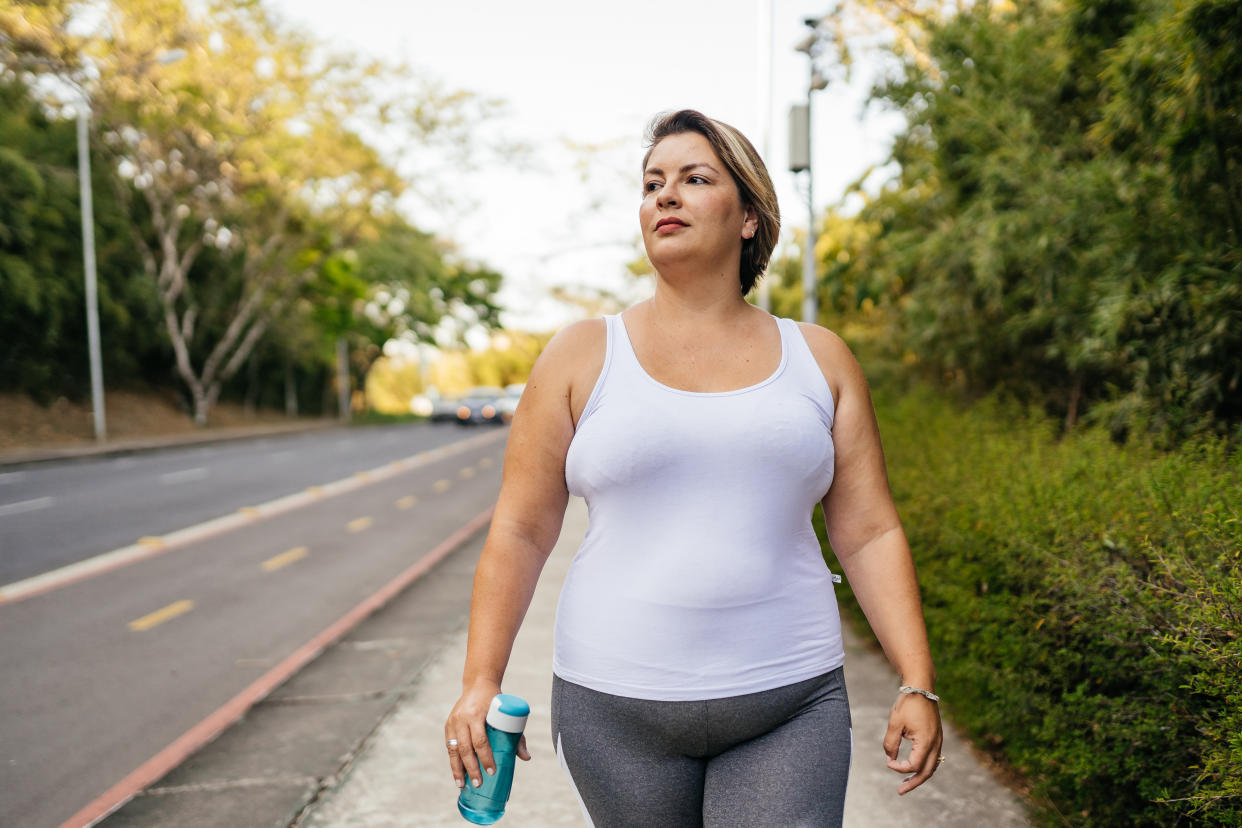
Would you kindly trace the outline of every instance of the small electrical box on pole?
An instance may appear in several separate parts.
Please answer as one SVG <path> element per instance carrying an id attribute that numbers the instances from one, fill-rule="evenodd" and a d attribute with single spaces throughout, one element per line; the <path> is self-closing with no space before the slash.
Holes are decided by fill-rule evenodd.
<path id="1" fill-rule="evenodd" d="M 810 165 L 810 127 L 809 106 L 804 104 L 790 106 L 789 114 L 789 170 L 796 173 L 808 169 Z"/>

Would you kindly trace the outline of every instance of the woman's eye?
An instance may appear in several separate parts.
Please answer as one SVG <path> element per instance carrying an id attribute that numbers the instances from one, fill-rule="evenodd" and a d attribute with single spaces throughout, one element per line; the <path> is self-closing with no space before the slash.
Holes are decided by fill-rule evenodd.
<path id="1" fill-rule="evenodd" d="M 697 175 L 693 175 L 687 178 L 687 182 L 692 183 L 708 183 L 706 179 L 701 176 Z"/>
<path id="2" fill-rule="evenodd" d="M 659 182 L 655 181 L 651 181 L 644 184 L 644 192 L 648 193 L 653 191 L 659 187 Z"/>

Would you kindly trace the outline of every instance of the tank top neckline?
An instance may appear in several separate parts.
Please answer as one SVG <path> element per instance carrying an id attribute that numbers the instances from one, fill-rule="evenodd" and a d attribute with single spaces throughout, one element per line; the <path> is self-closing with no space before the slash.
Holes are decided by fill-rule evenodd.
<path id="1" fill-rule="evenodd" d="M 625 348 L 638 372 L 648 383 L 662 390 L 683 396 L 709 398 L 714 397 L 726 397 L 744 394 L 758 390 L 770 384 L 779 378 L 785 370 L 789 359 L 789 344 L 786 338 L 786 331 L 781 319 L 774 316 L 770 316 L 777 325 L 780 339 L 781 355 L 776 369 L 767 377 L 751 385 L 736 389 L 704 392 L 677 388 L 663 383 L 649 374 L 639 359 L 630 339 L 622 313 L 613 315 Z"/>

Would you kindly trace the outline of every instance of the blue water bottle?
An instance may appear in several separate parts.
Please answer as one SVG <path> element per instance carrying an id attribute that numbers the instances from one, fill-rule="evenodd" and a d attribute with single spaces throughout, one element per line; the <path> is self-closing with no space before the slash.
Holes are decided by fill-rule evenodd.
<path id="1" fill-rule="evenodd" d="M 518 747 L 530 710 L 528 703 L 519 697 L 501 693 L 493 698 L 486 717 L 486 730 L 495 764 L 495 774 L 489 775 L 481 769 L 482 783 L 479 788 L 474 788 L 468 777 L 458 799 L 458 808 L 462 816 L 469 822 L 480 825 L 491 825 L 502 817 L 510 794 Z"/>

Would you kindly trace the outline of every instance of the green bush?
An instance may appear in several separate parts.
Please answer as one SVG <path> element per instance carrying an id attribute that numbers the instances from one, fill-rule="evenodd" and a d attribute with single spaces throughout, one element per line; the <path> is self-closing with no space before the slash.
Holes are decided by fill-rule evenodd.
<path id="1" fill-rule="evenodd" d="M 1211 438 L 1169 452 L 1133 445 L 1119 447 L 1100 431 L 1079 432 L 1058 441 L 1046 419 L 992 400 L 965 408 L 931 392 L 876 396 L 894 493 L 915 555 L 946 714 L 981 746 L 1006 761 L 1030 782 L 1034 803 L 1047 823 L 1092 826 L 1242 825 L 1242 525 L 1239 521 L 1242 454 Z M 848 595 L 842 605 L 858 612 Z"/>

